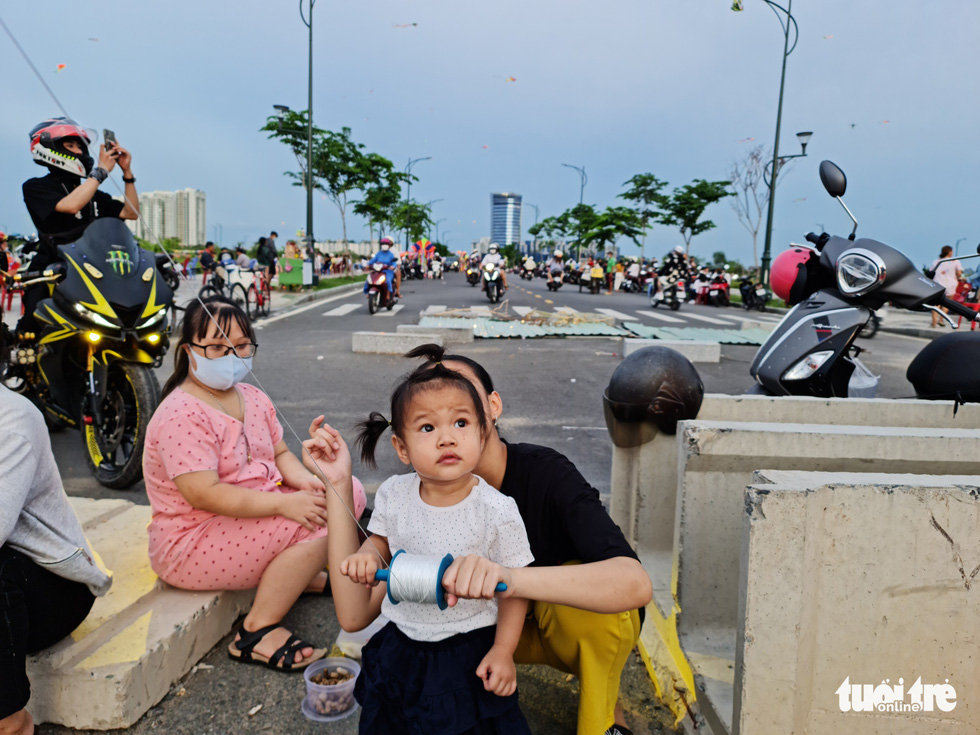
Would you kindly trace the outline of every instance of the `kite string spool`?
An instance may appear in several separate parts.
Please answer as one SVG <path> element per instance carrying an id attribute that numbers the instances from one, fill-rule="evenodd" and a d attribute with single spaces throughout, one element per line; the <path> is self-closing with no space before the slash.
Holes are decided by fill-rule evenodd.
<path id="1" fill-rule="evenodd" d="M 444 557 L 415 555 L 400 553 L 393 558 L 388 572 L 388 584 L 389 594 L 394 601 L 403 601 L 430 604 L 438 603 L 442 575 L 445 570 L 443 563 Z M 395 562 L 397 558 L 397 569 Z"/>

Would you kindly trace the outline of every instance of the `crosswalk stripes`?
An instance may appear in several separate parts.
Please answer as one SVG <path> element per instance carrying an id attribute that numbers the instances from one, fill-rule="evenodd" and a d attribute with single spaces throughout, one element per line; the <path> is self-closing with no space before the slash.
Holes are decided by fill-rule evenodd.
<path id="1" fill-rule="evenodd" d="M 403 304 L 397 304 L 389 311 L 385 309 L 379 310 L 376 314 L 376 316 L 388 317 L 392 317 L 400 311 L 405 308 Z"/>
<path id="2" fill-rule="evenodd" d="M 510 308 L 519 316 L 523 317 L 534 310 L 530 307 L 518 306 L 514 306 Z"/>
<path id="3" fill-rule="evenodd" d="M 555 311 L 559 313 L 572 314 L 576 314 L 581 313 L 576 309 L 569 307 L 563 306 L 561 307 L 556 307 Z"/>
<path id="4" fill-rule="evenodd" d="M 359 309 L 363 306 L 361 303 L 353 303 L 349 304 L 343 304 L 323 314 L 323 316 L 343 316 Z"/>
<path id="5" fill-rule="evenodd" d="M 713 324 L 725 326 L 734 326 L 733 322 L 719 319 L 698 314 L 690 313 L 689 311 L 684 313 L 684 316 L 689 319 L 693 319 L 697 321 L 701 321 Z"/>
<path id="6" fill-rule="evenodd" d="M 676 324 L 680 323 L 684 323 L 685 320 L 656 311 L 648 311 L 637 310 L 637 313 L 642 316 L 666 323 L 672 323 Z"/>
<path id="7" fill-rule="evenodd" d="M 605 308 L 598 308 L 594 311 L 622 320 L 633 320 L 633 317 L 613 309 Z"/>

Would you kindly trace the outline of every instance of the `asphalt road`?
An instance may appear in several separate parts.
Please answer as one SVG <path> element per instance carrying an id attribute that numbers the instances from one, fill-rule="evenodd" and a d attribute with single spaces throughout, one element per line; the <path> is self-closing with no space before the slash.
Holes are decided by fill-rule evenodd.
<path id="1" fill-rule="evenodd" d="M 392 310 L 369 315 L 364 297 L 358 291 L 334 295 L 258 322 L 259 350 L 254 361 L 255 380 L 275 401 L 290 445 L 296 451 L 300 443 L 291 431 L 304 438 L 309 421 L 321 412 L 349 438 L 355 424 L 375 409 L 387 414 L 391 386 L 414 363 L 396 356 L 355 354 L 351 350 L 351 334 L 356 331 L 395 331 L 397 325 L 418 323 L 420 312 L 431 306 L 461 309 L 492 306 L 477 287 L 470 287 L 461 274 L 448 273 L 444 280 L 407 281 L 402 284 L 403 300 Z M 530 441 L 551 446 L 566 454 L 604 496 L 608 494 L 611 456 L 600 396 L 621 359 L 619 338 L 480 339 L 460 350 L 487 367 L 505 403 L 500 429 L 509 441 Z M 516 315 L 529 310 L 599 312 L 623 321 L 636 321 L 651 326 L 741 329 L 743 322 L 774 324 L 781 315 L 686 304 L 677 312 L 650 308 L 645 295 L 620 293 L 593 295 L 565 285 L 556 294 L 547 290 L 545 280 L 523 281 L 512 275 L 505 301 L 493 308 Z M 905 367 L 926 341 L 882 332 L 872 340 L 861 340 L 868 351 L 861 358 L 881 379 L 881 397 L 908 397 L 913 392 L 904 377 Z M 145 504 L 142 482 L 128 491 L 111 491 L 97 485 L 86 467 L 79 434 L 70 430 L 51 436 L 68 494 L 92 497 L 120 497 Z M 708 392 L 740 394 L 753 384 L 747 371 L 757 347 L 723 345 L 720 364 L 697 364 Z M 376 485 L 393 473 L 405 471 L 392 452 L 380 451 L 376 470 L 355 466 L 355 472 L 367 486 Z M 170 371 L 170 360 L 157 372 L 161 385 Z"/>
<path id="2" fill-rule="evenodd" d="M 352 427 L 372 410 L 387 412 L 390 387 L 413 363 L 395 356 L 352 354 L 351 333 L 358 330 L 393 331 L 398 324 L 417 323 L 421 311 L 431 305 L 459 308 L 490 306 L 478 289 L 467 285 L 461 274 L 448 274 L 444 281 L 405 282 L 399 309 L 370 316 L 361 293 L 337 294 L 260 322 L 254 370 L 258 381 L 275 402 L 293 449 L 299 446 L 289 427 L 302 437 L 310 420 L 322 411 L 349 438 Z M 571 458 L 589 481 L 608 497 L 611 453 L 602 413 L 601 394 L 620 359 L 620 339 L 598 338 L 478 340 L 461 351 L 488 367 L 506 406 L 499 428 L 510 441 L 529 441 L 555 447 Z M 305 689 L 301 678 L 241 665 L 227 659 L 228 636 L 205 657 L 206 668 L 196 670 L 172 687 L 171 692 L 129 731 L 133 733 L 319 732 L 356 733 L 356 716 L 325 727 L 305 721 L 298 708 Z M 553 296 L 542 281 L 522 282 L 514 277 L 504 307 L 514 313 L 523 309 L 595 311 L 656 326 L 665 324 L 738 329 L 745 318 L 775 323 L 780 316 L 685 304 L 679 312 L 653 312 L 642 294 L 591 295 L 566 286 Z M 522 707 L 534 732 L 540 735 L 570 735 L 574 730 L 577 682 L 545 667 L 519 667 Z M 636 735 L 673 732 L 669 713 L 655 701 L 642 663 L 634 655 L 624 673 L 622 695 L 627 714 Z M 51 438 L 68 493 L 92 497 L 119 497 L 146 504 L 142 482 L 128 491 L 109 491 L 95 484 L 85 465 L 77 432 L 64 431 Z M 866 363 L 882 377 L 882 395 L 894 397 L 909 395 L 903 369 L 925 341 L 882 334 L 867 343 Z M 747 371 L 756 347 L 724 346 L 720 365 L 697 365 L 709 392 L 741 393 L 752 383 Z M 321 646 L 333 640 L 339 631 L 330 599 L 305 597 L 289 613 L 284 624 Z M 355 472 L 369 487 L 404 468 L 390 451 L 379 451 L 377 471 L 356 465 Z M 41 735 L 66 735 L 77 731 L 46 725 L 39 728 Z M 169 372 L 169 364 L 158 372 L 161 383 Z M 252 717 L 247 713 L 260 703 L 264 707 Z M 664 321 L 665 316 L 683 323 Z"/>

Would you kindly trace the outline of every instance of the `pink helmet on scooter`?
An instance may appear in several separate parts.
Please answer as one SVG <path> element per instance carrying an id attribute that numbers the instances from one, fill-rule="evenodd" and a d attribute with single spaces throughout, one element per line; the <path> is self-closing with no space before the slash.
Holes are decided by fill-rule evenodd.
<path id="1" fill-rule="evenodd" d="M 807 264 L 817 254 L 813 250 L 801 247 L 795 247 L 781 253 L 773 262 L 770 272 L 770 284 L 774 293 L 788 304 L 792 306 L 803 300 L 808 273 Z"/>

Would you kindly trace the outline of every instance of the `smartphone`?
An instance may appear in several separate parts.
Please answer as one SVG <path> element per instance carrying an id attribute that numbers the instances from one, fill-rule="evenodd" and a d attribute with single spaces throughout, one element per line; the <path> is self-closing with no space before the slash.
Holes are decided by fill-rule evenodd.
<path id="1" fill-rule="evenodd" d="M 115 133 L 111 130 L 107 129 L 103 129 L 104 140 L 105 150 L 110 151 L 115 147 L 116 143 L 116 138 Z"/>

